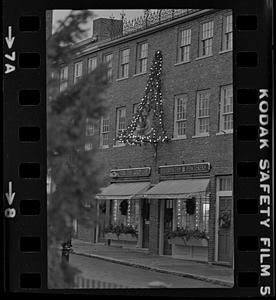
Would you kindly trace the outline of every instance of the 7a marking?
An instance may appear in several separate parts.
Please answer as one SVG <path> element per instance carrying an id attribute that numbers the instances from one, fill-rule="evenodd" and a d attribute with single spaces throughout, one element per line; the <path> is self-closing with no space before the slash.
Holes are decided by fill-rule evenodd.
<path id="1" fill-rule="evenodd" d="M 9 60 L 9 63 L 5 63 L 5 74 L 11 73 L 11 72 L 15 71 L 15 64 L 10 63 L 13 62 L 15 62 L 16 57 L 16 53 L 17 52 L 13 51 L 12 52 L 5 54 L 5 58 Z M 12 26 L 8 26 L 8 36 L 5 37 L 5 39 L 7 46 L 9 50 L 11 49 L 15 40 L 15 37 L 12 36 Z"/>

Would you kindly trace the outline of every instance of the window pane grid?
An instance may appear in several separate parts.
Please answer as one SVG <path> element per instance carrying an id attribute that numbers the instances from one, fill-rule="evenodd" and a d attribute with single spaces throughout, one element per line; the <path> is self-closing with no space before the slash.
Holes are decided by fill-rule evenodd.
<path id="1" fill-rule="evenodd" d="M 202 38 L 203 40 L 212 38 L 213 36 L 213 21 L 210 22 L 202 24 Z"/>
<path id="2" fill-rule="evenodd" d="M 219 191 L 232 191 L 232 176 L 223 176 L 225 177 L 220 177 L 219 180 Z"/>
<path id="3" fill-rule="evenodd" d="M 205 55 L 210 55 L 212 52 L 212 40 L 213 42 L 212 38 L 204 40 L 202 42 L 202 54 Z"/>
<path id="4" fill-rule="evenodd" d="M 180 33 L 181 38 L 180 45 L 181 46 L 186 46 L 190 44 L 191 44 L 191 29 L 186 29 L 188 30 L 182 30 Z"/>
<path id="5" fill-rule="evenodd" d="M 74 68 L 74 82 L 76 82 L 81 78 L 82 74 L 82 62 L 77 62 L 79 63 L 75 63 Z"/>
<path id="6" fill-rule="evenodd" d="M 91 58 L 88 60 L 88 72 L 91 72 L 95 70 L 97 66 L 97 58 L 95 57 Z"/>
<path id="7" fill-rule="evenodd" d="M 221 88 L 221 110 L 220 115 L 221 121 L 220 130 L 232 130 L 233 128 L 233 92 L 232 85 L 230 86 L 226 86 Z"/>
<path id="8" fill-rule="evenodd" d="M 104 146 L 108 146 L 109 142 L 109 117 L 105 117 L 107 118 L 102 118 L 101 135 L 101 145 Z"/>
<path id="9" fill-rule="evenodd" d="M 176 121 L 177 127 L 177 134 L 178 136 L 182 136 L 186 134 L 186 121 Z"/>

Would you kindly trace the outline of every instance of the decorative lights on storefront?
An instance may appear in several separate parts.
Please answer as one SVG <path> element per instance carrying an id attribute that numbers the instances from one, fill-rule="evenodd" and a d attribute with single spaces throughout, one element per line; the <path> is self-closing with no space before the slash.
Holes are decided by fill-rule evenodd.
<path id="1" fill-rule="evenodd" d="M 113 216 L 113 217 L 115 224 L 117 220 L 117 214 L 118 204 L 118 200 L 114 200 Z"/>
<path id="2" fill-rule="evenodd" d="M 199 226 L 199 214 L 200 216 L 199 211 L 199 202 L 197 198 L 196 201 L 196 209 L 195 224 L 196 228 L 200 227 Z"/>
<path id="3" fill-rule="evenodd" d="M 181 202 L 183 201 L 178 199 L 177 202 L 177 227 L 181 227 Z"/>
<path id="4" fill-rule="evenodd" d="M 127 225 L 130 226 L 130 220 L 131 222 L 130 218 L 130 214 L 131 210 L 130 208 L 131 202 L 128 198 L 128 202 L 127 215 Z"/>

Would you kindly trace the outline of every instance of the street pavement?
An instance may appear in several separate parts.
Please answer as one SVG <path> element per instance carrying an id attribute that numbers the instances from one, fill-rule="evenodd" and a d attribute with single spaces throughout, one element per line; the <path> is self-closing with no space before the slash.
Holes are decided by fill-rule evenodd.
<path id="1" fill-rule="evenodd" d="M 82 272 L 81 276 L 85 278 L 93 279 L 96 281 L 107 282 L 123 286 L 126 288 L 150 288 L 149 284 L 155 282 L 161 283 L 168 288 L 222 288 L 222 286 L 194 279 L 182 277 L 175 275 L 169 274 L 128 266 L 99 259 L 80 255 L 70 254 L 70 264 L 78 268 Z"/>
<path id="2" fill-rule="evenodd" d="M 170 256 L 161 256 L 148 253 L 147 251 L 135 249 L 128 249 L 100 244 L 93 244 L 75 239 L 72 242 L 74 254 L 91 258 L 95 258 L 102 262 L 103 261 L 119 265 L 124 265 L 132 268 L 134 272 L 138 272 L 138 269 L 144 269 L 145 273 L 152 274 L 148 271 L 152 271 L 174 276 L 174 278 L 181 277 L 185 279 L 195 279 L 202 285 L 206 283 L 217 285 L 224 288 L 227 287 L 233 287 L 234 279 L 233 269 L 229 267 L 179 259 L 174 258 Z"/>

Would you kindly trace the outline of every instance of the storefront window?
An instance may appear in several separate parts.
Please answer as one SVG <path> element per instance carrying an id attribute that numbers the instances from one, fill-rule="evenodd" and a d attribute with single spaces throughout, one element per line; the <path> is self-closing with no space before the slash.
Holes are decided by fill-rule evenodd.
<path id="1" fill-rule="evenodd" d="M 203 195 L 199 196 L 183 199 L 177 199 L 176 215 L 177 219 L 176 226 L 180 228 L 199 229 L 199 230 L 208 232 L 209 216 L 209 206 L 210 208 L 209 199 L 209 195 Z"/>
<path id="2" fill-rule="evenodd" d="M 139 223 L 139 200 L 137 199 L 135 200 L 112 200 L 112 222 L 110 222 L 114 225 L 119 225 L 124 224 L 122 225 L 129 226 L 138 227 Z"/>

